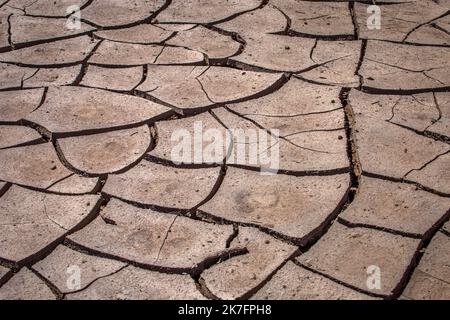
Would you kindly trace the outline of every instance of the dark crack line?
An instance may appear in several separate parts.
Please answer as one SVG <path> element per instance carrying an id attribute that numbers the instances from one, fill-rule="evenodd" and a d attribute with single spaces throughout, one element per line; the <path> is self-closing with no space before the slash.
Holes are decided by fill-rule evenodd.
<path id="1" fill-rule="evenodd" d="M 4 186 L 0 188 L 0 197 L 1 197 L 9 190 L 12 185 L 11 183 L 5 182 L 5 185 Z"/>
<path id="2" fill-rule="evenodd" d="M 168 229 L 162 242 L 158 252 L 157 257 L 155 261 L 155 264 L 158 263 L 160 256 L 161 253 L 168 238 L 170 233 L 171 233 L 173 225 L 174 225 L 178 217 L 176 214 Z"/>
<path id="3" fill-rule="evenodd" d="M 128 164 L 122 168 L 118 170 L 105 173 L 89 173 L 79 169 L 70 163 L 70 162 L 65 156 L 58 139 L 52 140 L 52 143 L 59 159 L 62 164 L 70 171 L 76 174 L 87 177 L 94 178 L 100 177 L 109 174 L 120 174 L 126 172 L 138 164 L 145 157 L 147 153 L 152 151 L 155 147 L 154 142 L 150 136 L 150 142 L 146 150 L 142 154 L 142 155 L 132 162 Z"/>
<path id="4" fill-rule="evenodd" d="M 137 85 L 133 87 L 132 92 L 136 91 L 138 87 L 142 85 L 147 79 L 148 75 L 148 65 L 144 65 L 143 67 L 142 65 L 142 77 Z"/>
<path id="5" fill-rule="evenodd" d="M 272 131 L 266 128 L 260 124 L 256 121 L 241 114 L 235 111 L 227 106 L 223 107 L 229 112 L 240 118 L 253 124 L 258 128 L 265 131 L 266 132 L 272 137 L 278 141 L 277 143 L 279 143 L 281 139 L 282 140 L 298 148 L 306 151 L 313 152 L 329 154 L 329 152 L 310 148 L 302 146 L 293 142 L 290 140 L 285 136 L 279 136 L 275 135 Z"/>
<path id="6" fill-rule="evenodd" d="M 75 174 L 76 173 L 73 173 L 69 174 L 69 175 L 62 178 L 56 181 L 47 187 L 46 190 L 50 189 L 61 182 L 66 180 L 74 176 Z"/>
<path id="7" fill-rule="evenodd" d="M 358 223 L 354 223 L 345 219 L 341 217 L 340 216 L 337 220 L 339 223 L 349 228 L 356 229 L 356 228 L 371 229 L 391 234 L 404 237 L 415 239 L 422 239 L 423 235 L 422 234 L 400 231 L 402 230 L 393 229 L 381 226 L 374 225 L 370 224 Z"/>
<path id="8" fill-rule="evenodd" d="M 9 46 L 5 47 L 0 47 L 0 53 L 4 53 L 13 51 L 21 49 L 24 49 L 36 46 L 38 45 L 47 44 L 58 42 L 63 40 L 67 40 L 87 35 L 90 36 L 95 31 L 91 30 L 88 30 L 90 31 L 86 31 L 74 34 L 66 35 L 58 37 L 47 39 L 34 40 L 26 42 L 12 43 Z"/>
<path id="9" fill-rule="evenodd" d="M 309 247 L 319 239 L 324 232 L 324 230 L 330 227 L 331 223 L 337 216 L 341 212 L 342 208 L 348 200 L 349 191 L 348 190 L 338 204 L 336 209 L 331 212 L 325 220 L 316 228 L 303 237 L 288 236 L 271 228 L 255 223 L 232 220 L 226 219 L 226 218 L 209 213 L 200 209 L 197 210 L 197 217 L 219 224 L 232 225 L 237 225 L 243 227 L 253 227 L 275 238 L 292 245 L 303 247 L 301 248 Z"/>
<path id="10" fill-rule="evenodd" d="M 268 283 L 269 283 L 276 274 L 290 261 L 300 253 L 300 249 L 299 251 L 298 249 L 294 252 L 287 258 L 274 269 L 269 275 L 250 290 L 236 299 L 236 300 L 240 301 L 244 300 L 248 300 L 254 295 L 262 288 Z"/>
<path id="11" fill-rule="evenodd" d="M 393 293 L 393 297 L 397 298 L 401 296 L 409 282 L 413 274 L 419 265 L 421 260 L 429 245 L 436 235 L 444 225 L 444 224 L 450 220 L 450 209 L 444 214 L 442 218 L 438 220 L 432 228 L 425 234 L 416 251 L 411 261 L 398 285 L 394 288 Z"/>
<path id="12" fill-rule="evenodd" d="M 444 142 L 442 143 L 450 144 L 450 137 L 445 136 L 432 132 L 426 131 L 422 131 L 409 127 L 405 125 L 394 122 L 387 120 L 385 120 L 386 122 L 399 127 L 405 129 L 418 135 L 427 138 L 431 139 L 435 141 Z"/>
<path id="13" fill-rule="evenodd" d="M 208 163 L 174 163 L 174 162 L 170 160 L 157 157 L 150 154 L 145 154 L 144 159 L 150 162 L 154 163 L 168 167 L 171 167 L 175 169 L 200 169 L 217 168 L 221 166 L 222 162 Z"/>
<path id="14" fill-rule="evenodd" d="M 344 109 L 343 107 L 339 107 L 337 108 L 321 111 L 311 112 L 305 113 L 289 114 L 291 115 L 274 114 L 254 113 L 241 113 L 241 115 L 246 117 L 251 116 L 261 116 L 269 118 L 290 118 L 301 117 L 305 116 L 318 115 L 330 113 Z"/>
<path id="15" fill-rule="evenodd" d="M 104 200 L 103 198 L 100 198 L 89 213 L 74 227 L 67 231 L 63 234 L 49 243 L 43 248 L 29 256 L 19 261 L 11 261 L 1 258 L 0 259 L 1 260 L 16 269 L 20 269 L 22 267 L 30 267 L 39 261 L 43 260 L 55 250 L 57 246 L 63 243 L 67 236 L 80 230 L 93 221 L 98 215 L 102 204 Z"/>
<path id="16" fill-rule="evenodd" d="M 434 92 L 438 93 L 439 92 L 450 92 L 450 86 L 446 86 L 430 88 L 410 89 L 388 89 L 382 88 L 372 87 L 366 84 L 364 84 L 360 91 L 370 94 L 389 95 L 401 95 L 408 96 L 416 94 L 430 93 Z"/>
<path id="17" fill-rule="evenodd" d="M 38 139 L 33 139 L 33 140 L 18 144 L 6 147 L 0 148 L 0 150 L 6 150 L 11 149 L 24 147 L 37 145 L 46 143 L 47 141 L 42 138 L 36 138 Z"/>
<path id="18" fill-rule="evenodd" d="M 450 198 L 450 194 L 438 191 L 420 184 L 414 181 L 400 178 L 396 178 L 382 175 L 380 174 L 363 171 L 362 170 L 362 175 L 371 178 L 379 179 L 381 180 L 399 183 L 403 183 L 413 185 L 417 187 L 419 189 L 444 198 Z"/>
<path id="19" fill-rule="evenodd" d="M 444 229 L 442 229 L 439 231 L 448 237 L 450 237 L 450 232 L 449 232 Z"/>
<path id="20" fill-rule="evenodd" d="M 362 41 L 360 57 L 356 68 L 355 75 L 358 76 L 359 80 L 359 86 L 358 88 L 360 91 L 364 84 L 364 78 L 361 74 L 361 69 L 365 59 L 366 55 L 368 41 L 363 39 Z"/>
<path id="21" fill-rule="evenodd" d="M 29 270 L 45 284 L 55 296 L 57 300 L 62 300 L 63 298 L 63 294 L 55 284 L 54 284 L 40 273 L 35 269 L 33 267 L 29 267 Z"/>
<path id="22" fill-rule="evenodd" d="M 437 97 L 435 92 L 432 93 L 433 97 L 434 107 L 435 107 L 438 113 L 438 117 L 437 118 L 432 120 L 432 124 L 430 124 L 426 129 L 425 127 L 425 131 L 428 131 L 428 129 L 437 123 L 442 119 L 442 111 L 439 104 Z M 415 95 L 411 96 L 417 101 L 420 103 L 420 101 L 413 96 Z M 427 107 L 429 106 L 424 105 Z"/>
<path id="23" fill-rule="evenodd" d="M 28 185 L 17 183 L 12 183 L 10 184 L 16 185 L 22 188 L 29 190 L 47 194 L 65 196 L 78 196 L 87 195 L 98 194 L 98 186 L 99 182 L 93 190 L 89 192 L 85 192 L 79 193 L 73 192 L 67 193 L 69 192 L 61 192 L 53 191 L 43 188 L 33 187 Z M 103 176 L 98 179 L 104 179 L 104 177 Z"/>
<path id="24" fill-rule="evenodd" d="M 206 25 L 215 25 L 224 23 L 232 20 L 242 15 L 264 8 L 269 2 L 269 0 L 262 0 L 259 6 L 256 7 L 251 9 L 246 10 L 233 14 L 230 16 L 214 22 L 206 23 Z"/>
<path id="25" fill-rule="evenodd" d="M 7 40 L 10 47 L 14 49 L 15 48 L 12 39 L 12 30 L 11 17 L 15 14 L 10 14 L 7 18 L 8 27 L 7 30 L 8 35 Z"/>
<path id="26" fill-rule="evenodd" d="M 313 57 L 318 44 L 318 40 L 316 39 L 314 44 L 311 49 L 309 56 L 311 61 L 313 61 L 316 65 L 317 63 L 314 59 Z"/>
<path id="27" fill-rule="evenodd" d="M 9 3 L 11 0 L 5 0 L 4 2 L 0 4 L 0 8 L 1 8 Z"/>
<path id="28" fill-rule="evenodd" d="M 403 179 L 407 179 L 405 178 L 413 172 L 416 171 L 420 171 L 424 169 L 435 161 L 441 157 L 450 153 L 450 148 L 449 150 L 436 156 L 432 159 L 425 163 L 419 168 L 415 169 L 412 169 L 406 173 L 403 177 Z"/>
<path id="29" fill-rule="evenodd" d="M 439 16 L 432 19 L 426 22 L 422 23 L 418 25 L 412 29 L 406 34 L 402 40 L 402 43 L 406 42 L 406 41 L 413 32 L 426 25 L 430 25 L 432 23 L 437 20 L 445 17 L 450 14 L 450 10 L 447 11 Z"/>
<path id="30" fill-rule="evenodd" d="M 62 300 L 66 299 L 66 297 L 75 294 L 80 293 L 86 290 L 93 285 L 98 281 L 102 279 L 108 278 L 113 276 L 121 272 L 130 266 L 129 264 L 125 264 L 125 265 L 114 271 L 106 275 L 98 277 L 90 282 L 82 288 L 78 290 L 67 292 L 62 292 Z"/>
<path id="31" fill-rule="evenodd" d="M 298 266 L 308 271 L 325 278 L 332 281 L 333 282 L 350 289 L 359 293 L 360 293 L 376 298 L 388 299 L 388 296 L 374 293 L 369 291 L 363 290 L 360 288 L 349 284 L 339 280 L 331 276 L 311 268 L 303 264 L 295 259 L 291 261 Z"/>
<path id="32" fill-rule="evenodd" d="M 233 226 L 233 232 L 227 240 L 226 242 L 226 246 L 225 246 L 227 249 L 231 247 L 232 242 L 238 237 L 239 233 L 239 226 L 235 224 Z"/>
<path id="33" fill-rule="evenodd" d="M 84 246 L 68 238 L 65 239 L 64 245 L 75 251 L 89 255 L 113 260 L 125 263 L 146 270 L 169 274 L 188 274 L 194 276 L 201 274 L 205 270 L 216 264 L 220 261 L 223 262 L 237 256 L 248 254 L 248 248 L 240 248 L 226 249 L 221 252 L 218 252 L 200 262 L 192 267 L 174 267 L 157 265 L 135 261 L 98 250 Z"/>
<path id="34" fill-rule="evenodd" d="M 395 111 L 396 108 L 402 99 L 402 97 L 398 98 L 397 100 L 393 105 L 391 109 L 391 116 L 387 121 L 391 122 L 395 117 L 396 116 Z"/>
<path id="35" fill-rule="evenodd" d="M 348 3 L 348 7 L 352 22 L 354 30 L 354 39 L 357 40 L 359 39 L 359 27 L 357 19 L 357 15 L 355 9 L 355 1 L 351 1 Z"/>

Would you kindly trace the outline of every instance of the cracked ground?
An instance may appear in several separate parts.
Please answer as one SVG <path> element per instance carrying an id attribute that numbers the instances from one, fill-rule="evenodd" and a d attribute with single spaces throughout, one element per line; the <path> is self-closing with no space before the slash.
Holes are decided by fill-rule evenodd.
<path id="1" fill-rule="evenodd" d="M 450 0 L 374 1 L 382 10 L 381 30 L 369 30 L 367 24 L 369 1 L 233 0 L 61 0 L 2 0 L 0 10 L 0 299 L 450 299 Z M 211 164 L 194 161 L 180 165 L 171 161 L 172 136 L 179 128 L 191 132 L 196 121 L 225 134 L 237 129 L 262 129 L 274 136 L 280 149 L 280 169 L 276 175 L 262 175 L 263 163 L 248 164 L 244 159 Z M 80 29 L 66 28 L 69 5 L 81 7 Z M 369 286 L 374 266 L 380 277 L 379 287 Z M 73 287 L 71 271 L 79 269 L 81 282 Z M 233 139 L 227 151 L 238 147 Z"/>

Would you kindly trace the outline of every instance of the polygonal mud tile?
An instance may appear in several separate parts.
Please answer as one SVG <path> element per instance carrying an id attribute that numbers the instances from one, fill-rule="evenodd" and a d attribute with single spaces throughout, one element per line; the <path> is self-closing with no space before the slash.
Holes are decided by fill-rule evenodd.
<path id="1" fill-rule="evenodd" d="M 104 187 L 103 192 L 116 197 L 130 201 L 167 208 L 188 209 L 194 208 L 209 196 L 213 189 L 220 174 L 220 167 L 193 169 L 188 169 L 162 165 L 143 160 L 138 165 L 124 173 L 114 175 L 110 175 Z"/>
<path id="2" fill-rule="evenodd" d="M 311 123 L 309 127 L 304 126 L 304 122 L 311 122 L 306 119 L 320 119 L 330 123 L 329 128 L 337 128 L 344 127 L 344 114 L 342 109 L 340 118 L 334 111 L 342 108 L 339 98 L 339 88 L 312 84 L 299 80 L 295 78 L 291 78 L 284 86 L 272 93 L 257 99 L 235 104 L 229 106 L 229 108 L 243 116 L 256 122 L 269 130 L 276 129 L 280 130 L 280 135 L 285 136 L 294 133 L 311 129 L 325 129 L 321 123 Z M 327 120 L 331 114 L 331 121 Z"/>
<path id="3" fill-rule="evenodd" d="M 343 112 L 339 110 L 335 111 L 333 116 L 321 116 L 326 119 L 322 122 L 319 116 L 302 116 L 293 121 L 286 120 L 285 116 L 280 118 L 262 115 L 248 115 L 242 117 L 223 109 L 215 109 L 214 113 L 230 131 L 233 139 L 233 147 L 232 151 L 227 159 L 227 163 L 264 170 L 279 171 L 310 171 L 343 169 L 348 168 L 349 164 L 347 153 L 347 145 L 344 128 L 326 128 L 328 126 L 343 126 Z M 325 127 L 315 127 L 317 125 Z"/>
<path id="4" fill-rule="evenodd" d="M 291 0 L 278 0 L 271 2 L 291 19 L 290 30 L 304 34 L 310 35 L 315 37 L 326 36 L 353 36 L 354 29 L 348 4 L 345 2 L 331 3 L 315 2 Z"/>
<path id="5" fill-rule="evenodd" d="M 408 285 L 403 293 L 403 297 L 409 300 L 448 300 L 450 296 L 450 284 L 446 280 L 444 281 L 435 278 L 424 272 L 419 269 L 416 269 Z"/>
<path id="6" fill-rule="evenodd" d="M 28 260 L 38 259 L 42 251 L 52 245 L 71 230 L 87 219 L 98 204 L 101 197 L 95 195 L 73 196 L 63 196 L 36 192 L 15 186 L 13 186 L 0 198 L 0 207 L 3 213 L 2 224 L 0 227 L 0 257 L 16 264 L 20 265 Z"/>
<path id="7" fill-rule="evenodd" d="M 450 242 L 450 237 L 443 234 L 438 233 L 427 248 L 423 257 L 415 271 L 410 281 L 403 294 L 408 298 L 422 300 L 448 300 L 450 297 L 450 284 L 448 281 L 450 278 L 450 256 L 449 252 Z"/>
<path id="8" fill-rule="evenodd" d="M 42 189 L 46 189 L 61 179 L 73 174 L 61 164 L 53 147 L 49 142 L 44 144 L 40 144 L 6 149 L 0 150 L 0 161 L 2 165 L 0 168 L 0 179 L 19 184 Z"/>
<path id="9" fill-rule="evenodd" d="M 427 90 L 448 87 L 450 83 L 449 71 L 450 67 L 450 48 L 440 47 L 416 46 L 380 41 L 369 41 L 367 45 L 366 53 L 361 67 L 360 74 L 364 79 L 363 88 L 370 91 L 382 92 Z"/>
<path id="10" fill-rule="evenodd" d="M 280 155 L 277 148 L 278 148 L 280 138 L 274 133 L 272 134 L 266 130 L 260 128 L 252 122 L 236 115 L 225 109 L 215 109 L 213 113 L 229 130 L 229 137 L 227 137 L 227 144 L 232 142 L 232 148 L 226 160 L 227 164 L 233 164 L 247 166 L 276 171 L 281 168 L 286 169 L 282 162 L 280 166 Z"/>
<path id="11" fill-rule="evenodd" d="M 303 106 L 299 103 L 290 107 L 289 103 L 285 98 L 290 94 L 281 95 L 287 91 L 277 91 L 276 94 L 263 97 L 262 98 L 231 106 L 230 109 L 235 112 L 264 128 L 272 132 L 278 131 L 277 136 L 281 136 L 289 139 L 289 138 L 302 133 L 315 132 L 338 131 L 344 129 L 345 125 L 343 108 L 336 110 L 342 106 L 338 103 L 333 105 L 329 101 L 329 106 L 330 110 L 325 112 L 318 112 L 304 113 Z M 220 111 L 212 111 L 218 114 L 224 114 Z M 318 100 L 310 100 L 312 104 Z M 303 98 L 298 97 L 299 101 L 303 101 Z M 330 109 L 334 106 L 334 110 Z"/>
<path id="12" fill-rule="evenodd" d="M 57 140 L 58 146 L 67 162 L 77 170 L 85 173 L 97 175 L 121 171 L 135 163 L 148 151 L 152 143 L 149 126 L 146 125 L 139 127 L 90 135 L 71 137 Z"/>
<path id="13" fill-rule="evenodd" d="M 143 24 L 123 29 L 103 30 L 95 32 L 96 36 L 102 39 L 105 39 L 113 41 L 130 43 L 141 44 L 153 44 L 160 43 L 171 36 L 174 32 L 165 30 L 163 27 L 158 27 L 154 25 L 147 24 Z"/>
<path id="14" fill-rule="evenodd" d="M 370 94 L 359 91 L 353 90 L 349 94 L 349 99 L 356 116 L 361 115 L 365 115 L 398 124 L 422 132 L 434 124 L 440 118 L 440 112 L 436 105 L 433 93 L 428 93 L 409 95 L 390 95 Z"/>
<path id="15" fill-rule="evenodd" d="M 420 26 L 436 18 L 445 13 L 447 9 L 437 4 L 434 1 L 427 0 L 423 1 L 416 1 L 405 3 L 391 4 L 380 7 L 381 11 L 381 28 L 368 28 L 368 23 L 373 21 L 369 18 L 374 14 L 366 12 L 370 4 L 358 3 L 355 4 L 355 11 L 359 30 L 360 38 L 365 39 L 373 39 L 386 40 L 400 42 L 405 40 L 411 42 L 415 42 L 410 33 L 415 30 Z M 433 44 L 430 37 L 426 43 Z"/>
<path id="16" fill-rule="evenodd" d="M 260 95 L 274 87 L 283 80 L 283 76 L 279 74 L 275 74 L 245 71 L 229 68 L 222 67 L 176 66 L 163 66 L 159 67 L 151 66 L 150 65 L 147 78 L 137 89 L 141 91 L 147 92 L 151 95 L 180 109 L 188 109 L 186 111 L 204 108 L 215 104 L 247 99 Z"/>
<path id="17" fill-rule="evenodd" d="M 221 164 L 229 153 L 231 145 L 227 140 L 229 133 L 225 127 L 216 120 L 213 116 L 208 113 L 203 113 L 194 117 L 183 118 L 176 120 L 157 122 L 158 143 L 154 149 L 148 154 L 154 157 L 166 160 L 176 164 Z"/>
<path id="18" fill-rule="evenodd" d="M 230 68 L 212 67 L 198 77 L 199 82 L 200 81 L 205 92 L 211 100 L 217 103 L 235 101 L 245 98 L 261 94 L 283 79 L 283 75 L 277 74 L 271 74 L 247 71 L 245 72 L 235 69 Z"/>
<path id="19" fill-rule="evenodd" d="M 224 180 L 218 191 L 212 199 L 198 209 L 203 213 L 228 220 L 257 226 L 270 232 L 274 232 L 293 239 L 303 245 L 317 235 L 342 202 L 346 200 L 349 184 L 349 178 L 347 174 L 328 176 L 312 176 L 298 177 L 286 175 L 264 175 L 258 172 L 229 167 Z"/>
<path id="20" fill-rule="evenodd" d="M 237 256 L 210 268 L 203 272 L 200 279 L 213 294 L 221 299 L 237 299 L 246 296 L 272 274 L 287 259 L 296 251 L 296 247 L 282 242 L 271 237 L 255 229 L 241 227 L 237 236 L 231 244 L 231 247 L 245 247 L 249 252 L 245 255 Z"/>
<path id="21" fill-rule="evenodd" d="M 47 87 L 68 85 L 73 84 L 81 71 L 81 65 L 76 65 L 76 66 L 61 68 L 40 68 L 32 75 L 23 80 L 23 84 L 24 88 L 28 88 Z"/>
<path id="22" fill-rule="evenodd" d="M 28 65 L 44 66 L 49 65 L 61 65 L 77 63 L 81 63 L 90 53 L 94 48 L 98 42 L 98 40 L 93 39 L 88 36 L 82 36 L 80 37 L 62 40 L 46 44 L 42 44 L 26 48 L 3 53 L 0 54 L 0 61 L 5 62 L 20 63 Z"/>
<path id="23" fill-rule="evenodd" d="M 446 281 L 450 278 L 450 253 L 448 249 L 450 245 L 450 238 L 443 234 L 437 233 L 436 235 L 428 246 L 418 268 L 432 276 L 439 279 Z"/>
<path id="24" fill-rule="evenodd" d="M 176 36 L 168 40 L 166 43 L 170 45 L 182 46 L 197 51 L 201 52 L 207 55 L 209 59 L 217 59 L 229 57 L 235 54 L 240 49 L 240 44 L 229 36 L 224 35 L 201 26 L 194 27 L 196 28 L 185 31 L 178 32 Z"/>
<path id="25" fill-rule="evenodd" d="M 156 59 L 161 52 L 163 48 L 162 46 L 150 45 L 145 45 L 130 43 L 117 42 L 105 40 L 102 43 L 90 59 L 89 62 L 93 64 L 108 65 L 116 65 L 129 66 L 149 64 L 154 63 Z"/>
<path id="26" fill-rule="evenodd" d="M 56 297 L 45 283 L 37 276 L 31 271 L 27 268 L 23 268 L 20 272 L 15 275 L 4 285 L 0 289 L 0 299 L 3 300 L 55 300 Z"/>
<path id="27" fill-rule="evenodd" d="M 71 37 L 85 33 L 94 29 L 94 28 L 80 21 L 80 28 L 70 29 L 66 27 L 67 22 L 67 18 L 55 19 L 56 18 L 50 19 L 46 18 L 17 15 L 12 15 L 10 19 L 11 29 L 11 40 L 14 45 L 30 42 L 42 42 L 55 39 L 60 39 L 66 37 Z"/>
<path id="28" fill-rule="evenodd" d="M 238 0 L 220 0 L 212 2 L 207 0 L 195 0 L 187 2 L 183 0 L 173 0 L 171 5 L 160 13 L 157 18 L 158 22 L 173 22 L 196 23 L 211 23 L 220 21 L 236 15 L 240 13 L 255 9 L 262 3 L 257 0 L 251 0 L 243 2 Z"/>
<path id="29" fill-rule="evenodd" d="M 317 67 L 299 74 L 299 76 L 308 80 L 324 84 L 351 87 L 356 87 L 360 85 L 360 80 L 356 72 L 358 66 L 362 44 L 361 41 L 318 41 L 316 46 L 310 55 L 312 61 L 318 65 Z"/>
<path id="30" fill-rule="evenodd" d="M 201 268 L 209 260 L 229 253 L 226 248 L 227 239 L 233 234 L 232 226 L 223 226 L 202 222 L 171 214 L 160 213 L 147 209 L 140 209 L 127 204 L 114 198 L 102 213 L 102 217 L 98 217 L 95 221 L 80 231 L 69 236 L 70 240 L 79 245 L 101 253 L 158 268 L 187 272 Z"/>
<path id="31" fill-rule="evenodd" d="M 6 148 L 23 144 L 33 142 L 38 142 L 41 138 L 40 134 L 36 131 L 30 128 L 22 126 L 4 126 L 0 125 L 0 149 Z"/>
<path id="32" fill-rule="evenodd" d="M 122 127 L 127 125 L 140 123 L 161 117 L 168 113 L 170 109 L 166 107 L 141 98 L 97 89 L 74 87 L 56 87 L 49 89 L 46 101 L 40 108 L 26 117 L 27 120 L 37 123 L 47 129 L 53 134 L 59 134 L 83 131 L 95 131 L 96 129 L 115 128 Z"/>
<path id="33" fill-rule="evenodd" d="M 262 34 L 252 34 L 243 36 L 246 43 L 244 51 L 240 54 L 234 57 L 233 60 L 254 66 L 277 71 L 298 72 L 309 68 L 316 64 L 310 58 L 310 53 L 315 44 L 315 40 L 306 38 L 297 38 L 284 35 Z"/>
<path id="34" fill-rule="evenodd" d="M 443 198 L 418 189 L 413 185 L 398 183 L 365 177 L 361 177 L 360 186 L 358 195 L 354 201 L 340 216 L 340 217 L 354 224 L 368 225 L 413 234 L 421 237 L 435 225 L 446 213 L 449 209 L 450 205 L 450 199 Z"/>
<path id="35" fill-rule="evenodd" d="M 26 116 L 30 113 L 34 111 L 38 106 L 43 97 L 44 89 L 30 89 L 32 90 L 8 91 L 0 92 L 0 121 L 10 122 L 14 122 L 18 121 Z"/>
<path id="36" fill-rule="evenodd" d="M 105 40 L 91 57 L 89 61 L 91 63 L 103 65 L 111 65 L 132 66 L 148 64 L 188 64 L 203 61 L 204 57 L 201 53 L 181 47 L 169 47 L 157 45 L 148 45 L 128 43 L 116 42 Z"/>
<path id="37" fill-rule="evenodd" d="M 92 193 L 99 183 L 99 178 L 90 178 L 74 174 L 54 184 L 50 188 L 46 189 L 51 192 L 61 193 L 66 194 L 77 194 Z"/>
<path id="38" fill-rule="evenodd" d="M 22 89 L 23 80 L 31 76 L 38 70 L 33 68 L 23 68 L 12 64 L 0 63 L 0 89 L 12 89 L 17 90 Z"/>
<path id="39" fill-rule="evenodd" d="M 408 43 L 421 44 L 428 45 L 426 44 L 435 45 L 446 45 L 446 46 L 450 45 L 450 35 L 446 31 L 436 27 L 437 21 L 430 25 L 425 25 L 412 32 L 407 38 Z"/>
<path id="40" fill-rule="evenodd" d="M 100 88 L 112 90 L 129 91 L 139 85 L 143 77 L 143 73 L 144 71 L 142 67 L 138 67 L 122 68 L 119 69 L 115 68 L 111 68 L 99 67 L 92 65 L 90 65 L 80 84 L 90 87 Z"/>
<path id="41" fill-rule="evenodd" d="M 187 64 L 202 63 L 206 59 L 203 53 L 187 48 L 182 47 L 164 46 L 161 51 L 155 59 L 153 63 L 155 64 L 164 65 L 183 64 Z"/>
<path id="42" fill-rule="evenodd" d="M 73 9 L 69 10 L 70 6 L 77 6 L 81 8 L 89 3 L 89 0 L 60 0 L 56 2 L 53 0 L 41 0 L 33 2 L 27 1 L 16 1 L 14 0 L 9 4 L 27 11 L 25 12 L 30 15 L 36 15 L 50 17 L 63 17 L 73 12 Z"/>
<path id="43" fill-rule="evenodd" d="M 443 31 L 450 32 L 450 17 L 447 15 L 435 20 L 432 24 L 433 26 Z M 450 3 L 448 0 L 438 0 L 441 2 L 438 4 L 445 6 L 448 10 L 450 7 Z M 444 2 L 444 1 L 445 1 L 445 5 Z"/>
<path id="44" fill-rule="evenodd" d="M 233 57 L 234 60 L 248 64 L 272 70 L 294 72 L 310 80 L 327 84 L 337 84 L 349 86 L 355 86 L 360 82 L 355 73 L 360 55 L 361 41 L 349 41 L 340 42 L 316 41 L 313 39 L 292 37 L 284 35 L 276 35 L 268 34 L 264 35 L 256 34 L 257 35 L 243 36 L 247 43 L 245 50 L 238 56 Z"/>
<path id="45" fill-rule="evenodd" d="M 54 285 L 63 293 L 68 293 L 85 289 L 89 285 L 98 279 L 113 274 L 127 265 L 125 263 L 85 254 L 72 250 L 64 246 L 58 246 L 52 253 L 43 260 L 34 265 L 33 268 Z M 79 272 L 80 278 L 80 283 L 73 283 L 71 277 L 75 272 Z"/>
<path id="46" fill-rule="evenodd" d="M 180 109 L 197 108 L 214 104 L 208 97 L 202 88 L 200 83 L 198 82 L 197 77 L 207 70 L 207 67 L 195 66 L 149 66 L 148 75 L 144 82 L 136 89 L 147 93 Z"/>
<path id="47" fill-rule="evenodd" d="M 240 15 L 233 19 L 217 25 L 219 28 L 242 35 L 252 35 L 266 33 L 274 33 L 281 32 L 287 28 L 287 20 L 281 11 L 272 5 L 268 4 L 262 8 Z"/>
<path id="48" fill-rule="evenodd" d="M 196 24 L 192 24 L 176 23 L 170 24 L 172 23 L 154 23 L 156 24 L 151 24 L 158 27 L 164 30 L 173 32 L 177 32 L 186 31 L 190 29 L 192 29 L 198 25 Z"/>
<path id="49" fill-rule="evenodd" d="M 349 161 L 347 153 L 347 146 L 346 133 L 344 129 L 337 128 L 328 131 L 326 130 L 321 131 L 303 132 L 286 137 L 287 143 L 281 144 L 280 148 L 281 162 L 285 161 L 298 169 L 302 169 L 306 171 L 325 170 L 333 170 L 337 169 L 342 170 L 349 167 Z"/>
<path id="50" fill-rule="evenodd" d="M 197 289 L 195 283 L 189 275 L 167 274 L 144 270 L 130 266 L 117 273 L 108 277 L 99 279 L 86 289 L 80 292 L 68 295 L 66 299 L 73 300 L 97 300 L 99 299 L 110 300 L 204 300 L 205 299 Z"/>
<path id="51" fill-rule="evenodd" d="M 300 300 L 366 300 L 371 299 L 371 297 L 346 287 L 327 278 L 307 270 L 294 264 L 290 261 L 277 272 L 270 281 L 265 284 L 252 298 L 252 300 L 285 300 L 289 299 Z"/>
<path id="52" fill-rule="evenodd" d="M 428 128 L 429 131 L 448 137 L 450 137 L 450 93 L 444 93 L 446 92 L 440 93 L 439 92 L 435 94 L 436 96 L 436 101 L 439 108 L 440 114 L 440 119 L 439 116 L 437 121 Z"/>
<path id="53" fill-rule="evenodd" d="M 102 27 L 128 25 L 138 22 L 150 17 L 159 9 L 164 5 L 165 1 L 161 0 L 109 0 L 108 2 L 100 1 L 95 1 L 81 12 L 83 18 Z"/>
<path id="54" fill-rule="evenodd" d="M 296 259 L 305 266 L 360 289 L 364 291 L 387 296 L 391 296 L 401 282 L 411 263 L 419 244 L 420 240 L 403 237 L 376 230 L 363 228 L 348 228 L 336 222 L 327 233 L 307 252 Z M 378 290 L 376 280 L 372 288 L 372 277 L 377 275 L 372 273 L 372 270 L 379 270 L 381 282 Z"/>
<path id="55" fill-rule="evenodd" d="M 447 153 L 439 157 L 424 167 L 417 170 L 412 171 L 405 177 L 408 179 L 420 183 L 420 184 L 438 191 L 445 193 L 450 194 L 450 153 Z"/>
<path id="56" fill-rule="evenodd" d="M 356 114 L 355 123 L 359 157 L 361 161 L 362 169 L 367 172 L 398 178 L 402 178 L 411 170 L 420 168 L 428 162 L 432 160 L 437 156 L 449 150 L 449 148 L 447 144 L 419 135 L 414 132 L 383 120 L 380 120 L 365 114 Z M 351 101 L 352 107 L 356 103 Z"/>

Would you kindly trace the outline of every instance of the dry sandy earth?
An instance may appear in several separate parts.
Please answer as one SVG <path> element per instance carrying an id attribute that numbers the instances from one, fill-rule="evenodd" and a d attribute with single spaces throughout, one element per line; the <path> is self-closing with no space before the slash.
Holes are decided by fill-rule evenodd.
<path id="1" fill-rule="evenodd" d="M 0 10 L 0 299 L 411 299 L 450 298 L 450 0 L 376 1 L 381 10 L 381 29 L 368 28 L 368 1 L 230 0 L 62 0 L 2 0 Z M 193 136 L 197 124 L 231 139 L 224 144 L 224 156 L 211 164 L 198 155 L 182 164 L 173 161 L 174 135 L 180 132 Z M 269 133 L 279 151 L 279 170 L 275 175 L 261 174 L 268 164 L 261 159 L 251 162 L 247 157 L 227 158 L 241 145 L 250 147 L 262 141 L 252 138 L 245 144 L 236 139 L 236 131 Z M 80 6 L 81 21 L 69 20 L 71 4 Z M 208 141 L 197 141 L 196 148 L 207 147 Z"/>

